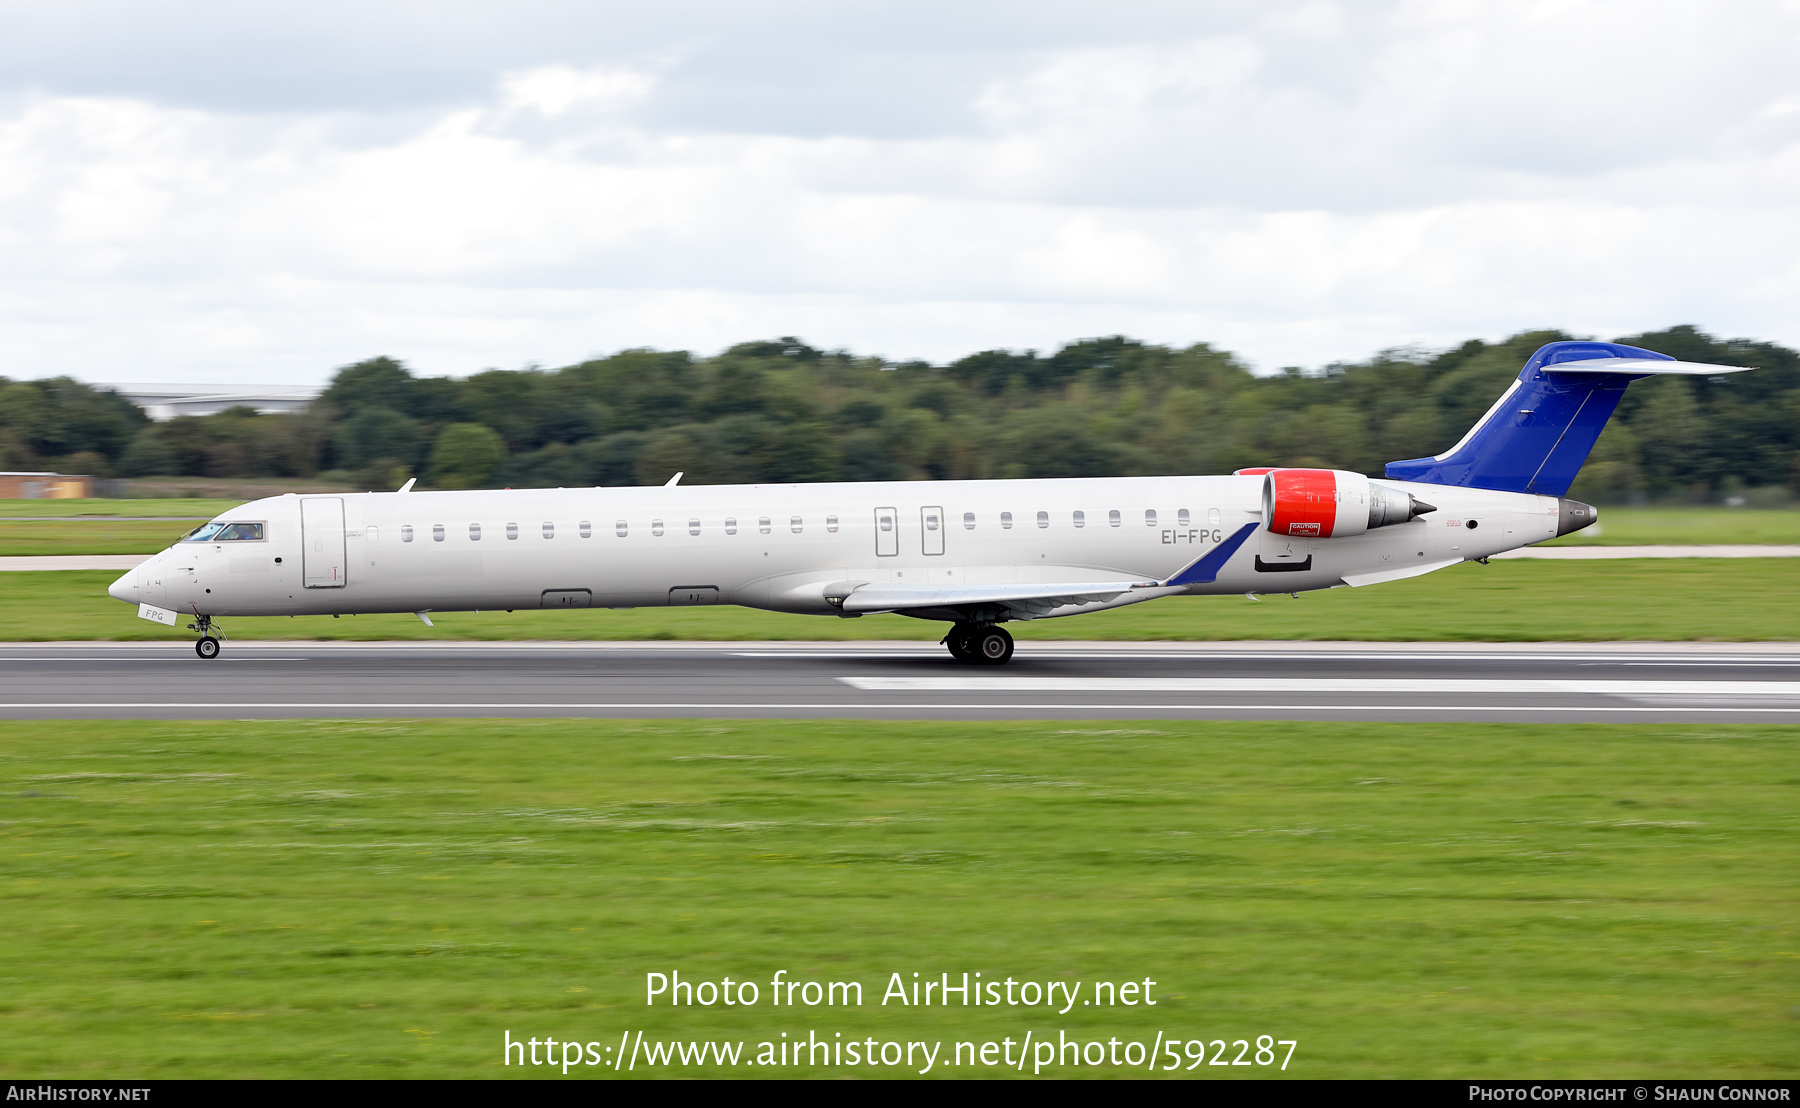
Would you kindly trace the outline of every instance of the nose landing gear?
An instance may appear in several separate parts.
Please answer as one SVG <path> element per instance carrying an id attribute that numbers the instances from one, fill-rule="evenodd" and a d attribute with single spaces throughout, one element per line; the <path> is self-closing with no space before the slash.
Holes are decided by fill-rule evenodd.
<path id="1" fill-rule="evenodd" d="M 956 660 L 970 664 L 1005 665 L 1014 653 L 1014 640 L 1008 632 L 993 624 L 957 623 L 943 642 Z"/>
<path id="2" fill-rule="evenodd" d="M 212 659 L 217 657 L 220 651 L 224 634 L 210 616 L 201 615 L 195 622 L 188 625 L 188 629 L 199 632 L 201 637 L 195 644 L 196 654 L 203 659 Z"/>

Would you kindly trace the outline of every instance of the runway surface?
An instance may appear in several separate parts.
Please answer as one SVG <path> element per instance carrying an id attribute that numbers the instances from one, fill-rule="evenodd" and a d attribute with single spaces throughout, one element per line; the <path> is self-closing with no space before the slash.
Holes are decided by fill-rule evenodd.
<path id="1" fill-rule="evenodd" d="M 1216 719 L 1800 723 L 1800 644 L 1021 643 L 1013 663 L 1001 669 L 957 664 L 933 643 L 283 643 L 228 643 L 219 659 L 203 662 L 186 643 L 0 643 L 0 718 L 601 717 L 844 717 L 880 719 Z"/>

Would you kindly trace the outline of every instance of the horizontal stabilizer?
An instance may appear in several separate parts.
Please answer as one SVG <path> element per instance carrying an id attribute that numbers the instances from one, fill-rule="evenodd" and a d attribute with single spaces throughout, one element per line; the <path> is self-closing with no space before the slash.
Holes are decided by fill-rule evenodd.
<path id="1" fill-rule="evenodd" d="M 1542 371 L 1552 373 L 1595 373 L 1643 375 L 1665 374 L 1707 376 L 1743 372 L 1753 367 L 1734 366 L 1655 359 L 1613 357 L 1576 360 L 1544 365 Z"/>

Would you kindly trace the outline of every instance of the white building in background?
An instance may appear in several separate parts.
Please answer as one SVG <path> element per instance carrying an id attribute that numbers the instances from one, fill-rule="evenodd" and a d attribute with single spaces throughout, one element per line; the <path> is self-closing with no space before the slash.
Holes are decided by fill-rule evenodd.
<path id="1" fill-rule="evenodd" d="M 206 416 L 241 406 L 249 407 L 262 414 L 302 410 L 323 391 L 317 386 L 224 385 L 218 384 L 194 385 L 184 384 L 98 383 L 95 388 L 115 392 L 143 409 L 153 421 L 167 421 L 179 416 Z"/>

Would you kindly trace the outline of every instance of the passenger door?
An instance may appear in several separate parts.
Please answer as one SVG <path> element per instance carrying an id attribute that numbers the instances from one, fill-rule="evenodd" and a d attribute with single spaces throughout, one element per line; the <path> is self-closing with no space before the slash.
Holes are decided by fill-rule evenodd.
<path id="1" fill-rule="evenodd" d="M 303 582 L 305 588 L 341 588 L 347 584 L 346 561 L 346 543 L 343 500 L 337 497 L 318 497 L 301 499 Z"/>

